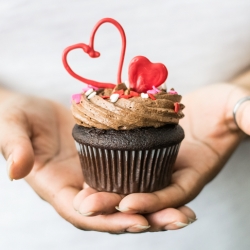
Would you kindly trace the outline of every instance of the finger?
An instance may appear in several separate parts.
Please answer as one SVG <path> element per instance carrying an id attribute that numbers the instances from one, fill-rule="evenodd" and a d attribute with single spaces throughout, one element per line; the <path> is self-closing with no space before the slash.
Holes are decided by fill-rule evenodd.
<path id="1" fill-rule="evenodd" d="M 193 211 L 189 208 L 185 206 L 184 206 L 177 209 L 171 208 L 167 208 L 162 210 L 145 216 L 151 226 L 149 230 L 150 231 L 155 231 L 174 230 L 184 228 L 196 220 L 196 216 Z"/>
<path id="2" fill-rule="evenodd" d="M 31 144 L 29 131 L 27 122 L 24 116 L 21 116 L 20 113 L 18 115 L 10 112 L 6 115 L 2 116 L 2 119 L 0 125 L 0 145 L 1 151 L 3 155 L 7 161 L 7 171 L 10 179 L 19 179 L 24 177 L 29 174 L 31 170 L 34 163 L 34 156 L 33 149 Z"/>
<path id="3" fill-rule="evenodd" d="M 239 109 L 237 110 L 236 119 L 238 125 L 241 130 L 247 134 L 250 135 L 250 104 L 250 100 L 248 100 L 240 105 Z"/>
<path id="4" fill-rule="evenodd" d="M 96 190 L 89 187 L 86 187 L 78 193 L 75 197 L 73 201 L 73 206 L 76 211 L 79 211 L 79 209 L 81 205 L 81 204 L 86 197 L 92 194 L 97 192 Z M 85 183 L 84 186 L 86 186 Z"/>
<path id="5" fill-rule="evenodd" d="M 176 208 L 182 206 L 190 201 L 197 195 L 204 185 L 203 180 L 197 172 L 191 169 L 182 169 L 175 172 L 172 177 L 172 184 L 164 189 L 151 193 L 136 193 L 128 195 L 121 200 L 118 210 L 122 212 L 131 214 L 136 213 L 144 214 L 148 213 L 152 213 L 166 208 Z"/>
<path id="6" fill-rule="evenodd" d="M 92 230 L 104 232 L 118 233 L 131 232 L 141 232 L 147 230 L 150 226 L 148 222 L 144 216 L 136 214 L 134 215 L 125 214 L 118 212 L 112 214 L 87 217 L 81 215 L 75 211 L 72 205 L 74 198 L 79 191 L 72 187 L 67 187 L 57 193 L 55 197 L 51 198 L 51 202 L 54 207 L 60 215 L 75 226 L 80 229 L 87 230 Z"/>
<path id="7" fill-rule="evenodd" d="M 182 212 L 182 213 L 186 215 L 189 221 L 189 223 L 192 223 L 197 220 L 197 219 L 196 215 L 193 210 L 192 211 L 189 207 L 185 206 L 181 206 L 183 207 L 179 207 L 178 210 Z"/>
<path id="8" fill-rule="evenodd" d="M 79 213 L 85 216 L 94 216 L 102 214 L 110 214 L 118 211 L 114 208 L 119 204 L 123 196 L 120 195 L 115 193 L 101 192 L 96 192 L 94 189 L 90 188 L 85 189 L 87 190 L 82 190 L 80 195 L 82 200 L 80 200 L 80 196 L 76 198 L 78 203 L 77 210 Z"/>

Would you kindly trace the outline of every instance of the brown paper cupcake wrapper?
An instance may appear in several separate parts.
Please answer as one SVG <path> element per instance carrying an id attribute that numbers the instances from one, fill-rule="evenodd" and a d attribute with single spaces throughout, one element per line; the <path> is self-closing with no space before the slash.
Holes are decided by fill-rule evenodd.
<path id="1" fill-rule="evenodd" d="M 152 192 L 166 187 L 170 182 L 173 168 L 178 152 L 180 144 L 177 144 L 170 147 L 157 149 L 131 151 L 103 149 L 80 144 L 76 142 L 79 155 L 85 180 L 86 183 L 91 187 L 99 191 L 113 192 L 121 194 L 125 194 L 143 192 Z"/>

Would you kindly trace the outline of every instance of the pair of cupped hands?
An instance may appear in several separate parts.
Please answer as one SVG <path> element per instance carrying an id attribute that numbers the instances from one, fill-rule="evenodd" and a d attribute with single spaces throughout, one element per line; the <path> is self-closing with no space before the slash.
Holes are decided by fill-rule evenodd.
<path id="1" fill-rule="evenodd" d="M 7 161 L 7 168 L 9 177 L 16 180 L 24 178 L 40 197 L 51 204 L 58 213 L 66 220 L 81 229 L 117 233 L 172 230 L 182 228 L 196 220 L 196 215 L 186 204 L 196 197 L 206 184 L 216 176 L 244 136 L 244 134 L 235 124 L 232 112 L 235 104 L 240 98 L 250 95 L 249 90 L 229 84 L 222 83 L 204 87 L 183 97 L 182 103 L 186 104 L 185 113 L 185 118 L 181 120 L 180 125 L 185 129 L 185 138 L 181 145 L 172 177 L 171 185 L 161 190 L 151 193 L 133 193 L 125 196 L 113 193 L 98 192 L 87 185 L 84 181 L 76 149 L 71 133 L 74 123 L 71 113 L 68 109 L 55 102 L 37 97 L 23 95 L 2 90 L 0 94 L 0 144 L 2 153 Z M 250 134 L 250 118 L 249 114 L 250 108 L 250 102 L 244 102 L 237 113 L 237 121 L 240 127 L 245 133 Z"/>

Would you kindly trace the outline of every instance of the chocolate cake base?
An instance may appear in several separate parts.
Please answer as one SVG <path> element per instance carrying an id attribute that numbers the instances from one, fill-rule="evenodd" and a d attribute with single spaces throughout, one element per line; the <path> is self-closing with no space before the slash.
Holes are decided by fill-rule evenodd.
<path id="1" fill-rule="evenodd" d="M 170 182 L 173 168 L 178 152 L 180 144 L 184 137 L 184 130 L 178 125 L 169 125 L 158 128 L 143 128 L 132 130 L 103 130 L 75 125 L 73 129 L 73 136 L 76 141 L 84 177 L 87 184 L 98 191 L 104 191 L 125 194 L 140 192 L 151 192 L 159 190 L 166 187 Z"/>

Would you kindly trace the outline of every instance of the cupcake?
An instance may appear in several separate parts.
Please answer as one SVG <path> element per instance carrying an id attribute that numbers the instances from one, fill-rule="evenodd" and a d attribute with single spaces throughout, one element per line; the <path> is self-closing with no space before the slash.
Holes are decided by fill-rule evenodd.
<path id="1" fill-rule="evenodd" d="M 63 54 L 63 62 L 66 69 L 72 76 L 83 82 L 88 84 L 81 93 L 72 95 L 72 113 L 76 121 L 72 134 L 78 150 L 85 182 L 93 188 L 99 191 L 113 192 L 121 194 L 126 194 L 142 192 L 153 192 L 164 188 L 170 184 L 173 168 L 184 133 L 183 129 L 178 124 L 179 120 L 184 116 L 182 112 L 184 105 L 180 103 L 181 97 L 173 88 L 169 91 L 160 87 L 166 80 L 168 73 L 166 67 L 160 63 L 151 63 L 146 57 L 138 56 L 133 59 L 129 66 L 128 82 L 123 84 L 120 78 L 126 44 L 125 34 L 120 24 L 110 18 L 104 18 L 97 23 L 93 30 L 89 45 L 83 44 L 77 44 L 66 48 Z M 76 75 L 67 63 L 67 55 L 71 50 L 80 48 L 92 57 L 96 57 L 100 55 L 94 48 L 93 44 L 96 31 L 102 24 L 108 22 L 112 24 L 118 28 L 122 37 L 123 44 L 118 72 L 117 84 L 96 82 Z"/>

